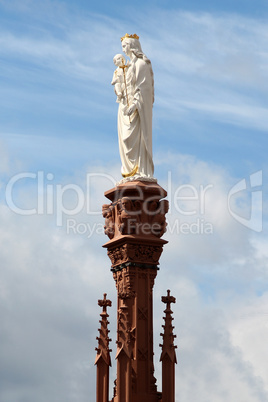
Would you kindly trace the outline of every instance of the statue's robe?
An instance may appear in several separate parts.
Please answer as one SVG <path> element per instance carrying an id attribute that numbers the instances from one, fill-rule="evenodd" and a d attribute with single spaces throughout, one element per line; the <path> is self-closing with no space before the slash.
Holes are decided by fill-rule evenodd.
<path id="1" fill-rule="evenodd" d="M 149 177 L 153 177 L 154 169 L 152 154 L 152 110 L 154 97 L 153 76 L 151 64 L 146 63 L 143 59 L 135 57 L 131 62 L 125 72 L 126 90 L 122 102 L 120 102 L 118 110 L 118 125 L 119 147 L 122 165 L 121 172 L 124 177 L 132 176 L 135 174 L 139 176 Z M 125 114 L 127 110 L 133 103 L 136 105 L 137 109 L 130 117 Z"/>

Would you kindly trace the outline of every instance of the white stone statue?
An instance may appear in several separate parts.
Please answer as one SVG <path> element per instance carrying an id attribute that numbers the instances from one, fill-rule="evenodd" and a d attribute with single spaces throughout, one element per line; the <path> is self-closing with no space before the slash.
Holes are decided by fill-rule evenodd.
<path id="1" fill-rule="evenodd" d="M 150 61 L 142 51 L 138 36 L 126 34 L 121 40 L 124 53 L 130 58 L 129 64 L 119 64 L 123 59 L 119 60 L 121 55 L 115 55 L 114 62 L 118 67 L 117 72 L 113 78 L 112 84 L 117 86 L 115 90 L 119 104 L 118 109 L 118 126 L 119 148 L 122 165 L 121 172 L 125 180 L 142 180 L 157 181 L 153 178 L 154 168 L 152 154 L 152 110 L 154 99 L 154 83 L 152 67 Z"/>

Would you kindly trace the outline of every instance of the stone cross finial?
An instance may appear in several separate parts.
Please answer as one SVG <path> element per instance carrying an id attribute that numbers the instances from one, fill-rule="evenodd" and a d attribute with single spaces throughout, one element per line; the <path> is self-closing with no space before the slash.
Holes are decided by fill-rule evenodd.
<path id="1" fill-rule="evenodd" d="M 170 309 L 170 304 L 172 303 L 176 303 L 176 298 L 172 296 L 170 296 L 170 290 L 167 290 L 167 296 L 162 296 L 161 301 L 162 299 L 162 302 L 167 304 L 167 309 Z"/>
<path id="2" fill-rule="evenodd" d="M 103 312 L 101 313 L 106 313 L 106 310 L 108 306 L 111 307 L 112 303 L 109 299 L 106 299 L 107 294 L 105 293 L 103 294 L 104 298 L 99 300 L 98 301 L 98 305 L 101 307 L 103 307 Z"/>

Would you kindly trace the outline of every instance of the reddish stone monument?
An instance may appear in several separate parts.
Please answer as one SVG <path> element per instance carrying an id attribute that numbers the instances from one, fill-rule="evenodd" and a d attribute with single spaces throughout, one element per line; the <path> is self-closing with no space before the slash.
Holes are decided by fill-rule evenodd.
<path id="1" fill-rule="evenodd" d="M 117 366 L 117 376 L 114 388 L 114 395 L 111 402 L 174 402 L 175 387 L 174 366 L 176 362 L 175 350 L 173 344 L 170 303 L 176 301 L 171 296 L 161 299 L 167 303 L 163 348 L 161 358 L 163 366 L 163 394 L 157 391 L 156 380 L 154 376 L 153 349 L 153 288 L 158 269 L 159 259 L 166 241 L 160 238 L 166 230 L 166 224 L 165 215 L 168 210 L 168 201 L 164 199 L 167 192 L 155 182 L 129 181 L 105 193 L 111 203 L 103 206 L 103 215 L 105 219 L 105 232 L 110 240 L 104 245 L 111 260 L 113 275 L 117 290 L 117 350 L 116 354 Z M 109 339 L 107 330 L 106 307 L 102 314 L 101 329 L 96 359 L 97 369 L 97 402 L 108 402 L 107 393 L 101 390 L 107 386 L 110 361 L 109 350 Z M 98 305 L 105 306 L 110 305 L 105 298 Z"/>

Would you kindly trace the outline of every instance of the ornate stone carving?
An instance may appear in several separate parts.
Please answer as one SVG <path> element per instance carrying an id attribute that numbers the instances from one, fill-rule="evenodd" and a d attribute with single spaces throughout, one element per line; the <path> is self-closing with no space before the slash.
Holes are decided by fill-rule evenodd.
<path id="1" fill-rule="evenodd" d="M 118 315 L 118 329 L 117 331 L 118 335 L 116 343 L 117 343 L 117 359 L 122 350 L 124 350 L 125 354 L 130 358 L 132 357 L 132 351 L 133 345 L 135 338 L 135 328 L 131 328 L 129 313 L 129 309 L 127 304 L 125 300 L 123 300 L 119 308 Z"/>
<path id="2" fill-rule="evenodd" d="M 100 315 L 101 317 L 100 324 L 101 322 L 101 327 L 99 330 L 99 336 L 95 338 L 98 340 L 98 347 L 94 349 L 97 351 L 97 354 L 95 363 L 96 365 L 101 357 L 109 367 L 111 365 L 110 358 L 110 353 L 111 349 L 109 349 L 109 343 L 111 340 L 108 335 L 110 331 L 108 329 L 109 320 L 107 319 L 109 316 L 107 312 L 107 307 L 111 307 L 112 303 L 110 300 L 106 299 L 107 294 L 105 292 L 104 294 L 104 298 L 99 300 L 98 301 L 98 305 L 104 309 Z"/>
<path id="3" fill-rule="evenodd" d="M 113 238 L 115 233 L 114 228 L 114 206 L 111 202 L 111 204 L 104 204 L 102 207 L 102 212 L 103 216 L 105 219 L 104 233 L 111 239 Z"/>
<path id="4" fill-rule="evenodd" d="M 95 363 L 97 367 L 97 377 L 96 398 L 96 402 L 101 402 L 108 399 L 109 395 L 109 367 L 111 366 L 111 362 L 110 355 L 111 349 L 109 348 L 109 344 L 111 340 L 109 337 L 108 323 L 109 324 L 108 318 L 107 307 L 111 307 L 112 304 L 111 301 L 106 298 L 106 292 L 103 299 L 98 300 L 98 304 L 102 309 L 101 318 L 100 322 L 101 326 L 99 329 L 99 336 L 95 338 L 98 340 L 98 347 L 94 349 L 98 352 L 97 353 Z"/>
<path id="5" fill-rule="evenodd" d="M 175 402 L 175 365 L 177 362 L 175 350 L 177 347 L 174 343 L 174 339 L 177 337 L 173 333 L 174 326 L 172 324 L 173 319 L 172 315 L 171 304 L 176 302 L 176 298 L 170 295 L 170 290 L 167 290 L 167 296 L 162 296 L 162 302 L 166 304 L 165 315 L 164 319 L 165 323 L 163 326 L 164 332 L 160 334 L 163 338 L 163 344 L 160 344 L 162 351 L 160 358 L 160 360 L 162 363 L 162 401 Z"/>
<path id="6" fill-rule="evenodd" d="M 136 211 L 135 205 L 132 202 L 128 197 L 123 197 L 123 198 L 119 200 L 117 204 L 118 212 L 118 223 L 117 223 L 119 231 L 122 234 L 135 234 L 137 230 L 137 225 L 139 221 L 139 217 Z"/>
<path id="7" fill-rule="evenodd" d="M 128 299 L 134 297 L 135 297 L 135 292 L 131 283 L 130 276 L 129 268 L 126 268 L 125 270 L 114 272 L 114 277 L 119 298 L 125 300 L 123 299 Z"/>
<path id="8" fill-rule="evenodd" d="M 153 208 L 152 223 L 152 227 L 154 231 L 154 235 L 160 238 L 166 231 L 167 223 L 165 217 L 166 213 L 167 213 L 169 208 L 169 204 L 167 200 L 162 200 L 157 203 L 154 200 L 149 207 Z"/>
<path id="9" fill-rule="evenodd" d="M 165 233 L 167 225 L 165 216 L 168 211 L 169 205 L 167 200 L 144 200 L 132 199 L 129 197 L 123 197 L 110 204 L 103 205 L 102 209 L 105 222 L 104 233 L 111 239 L 124 235 L 153 236 L 159 239 Z"/>
<path id="10" fill-rule="evenodd" d="M 154 246 L 150 245 L 132 244 L 126 244 L 113 248 L 109 248 L 107 252 L 112 264 L 112 267 L 115 267 L 119 265 L 125 264 L 128 262 L 133 262 L 141 264 L 157 265 L 162 252 L 162 245 L 158 245 Z"/>

